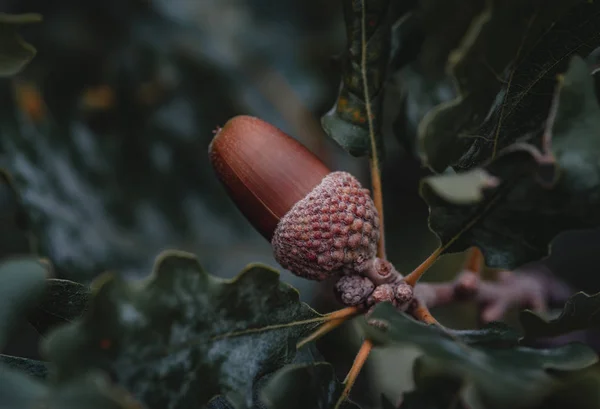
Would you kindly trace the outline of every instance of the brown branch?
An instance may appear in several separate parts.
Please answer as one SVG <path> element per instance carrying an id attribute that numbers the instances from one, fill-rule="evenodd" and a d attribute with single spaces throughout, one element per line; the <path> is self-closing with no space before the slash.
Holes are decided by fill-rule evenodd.
<path id="1" fill-rule="evenodd" d="M 524 308 L 530 308 L 538 312 L 546 311 L 549 302 L 565 301 L 572 292 L 568 286 L 557 279 L 541 264 L 535 264 L 516 272 L 504 271 L 500 272 L 496 281 L 490 281 L 482 280 L 476 272 L 464 270 L 455 281 L 446 283 L 428 283 L 418 284 L 414 290 L 416 298 L 425 305 L 430 308 L 458 301 L 473 301 L 477 303 L 480 309 L 481 318 L 483 322 L 488 322 L 500 320 L 508 310 L 515 307 Z"/>

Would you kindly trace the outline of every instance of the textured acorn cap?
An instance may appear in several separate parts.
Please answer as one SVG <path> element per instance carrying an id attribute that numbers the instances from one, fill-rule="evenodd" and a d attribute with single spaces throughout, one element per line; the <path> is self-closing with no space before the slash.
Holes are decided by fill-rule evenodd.
<path id="1" fill-rule="evenodd" d="M 209 157 L 218 177 L 224 185 L 235 204 L 248 220 L 266 239 L 270 241 L 280 219 L 299 201 L 315 188 L 330 171 L 317 157 L 297 141 L 269 123 L 250 116 L 236 116 L 228 121 L 216 134 L 209 148 Z"/>
<path id="2" fill-rule="evenodd" d="M 368 190 L 363 188 L 357 179 L 347 172 L 332 172 L 324 178 L 322 182 L 305 197 L 294 205 L 290 211 L 281 219 L 272 240 L 272 244 L 276 260 L 285 268 L 302 277 L 313 280 L 322 280 L 334 274 L 358 274 L 375 258 L 379 236 L 379 216 Z"/>

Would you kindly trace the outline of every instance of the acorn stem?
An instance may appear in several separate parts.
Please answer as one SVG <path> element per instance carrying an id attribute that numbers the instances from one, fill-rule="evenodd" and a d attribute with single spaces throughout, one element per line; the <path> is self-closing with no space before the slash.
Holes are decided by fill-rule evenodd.
<path id="1" fill-rule="evenodd" d="M 299 349 L 308 343 L 319 339 L 333 330 L 348 320 L 350 318 L 341 318 L 332 320 L 326 322 L 322 325 L 315 331 L 305 338 L 301 340 L 297 343 L 296 348 Z"/>
<path id="2" fill-rule="evenodd" d="M 379 162 L 377 156 L 377 152 L 371 152 L 370 164 L 370 168 L 372 191 L 373 201 L 379 215 L 379 224 L 380 236 L 377 251 L 377 256 L 381 259 L 386 260 L 385 241 L 384 215 L 383 210 L 383 194 L 380 171 Z"/>
<path id="3" fill-rule="evenodd" d="M 414 287 L 423 274 L 434 264 L 442 253 L 445 247 L 439 247 L 425 260 L 416 268 L 409 274 L 405 277 L 404 281 L 408 284 Z"/>

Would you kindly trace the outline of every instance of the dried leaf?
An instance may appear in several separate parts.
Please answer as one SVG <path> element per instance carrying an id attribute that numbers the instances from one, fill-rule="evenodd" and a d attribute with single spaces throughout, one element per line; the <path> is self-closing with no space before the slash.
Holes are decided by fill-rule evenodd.
<path id="1" fill-rule="evenodd" d="M 278 369 L 295 358 L 297 340 L 309 333 L 323 318 L 299 300 L 298 291 L 279 281 L 277 271 L 258 265 L 251 265 L 234 279 L 227 281 L 210 276 L 201 267 L 195 257 L 187 253 L 168 251 L 159 257 L 152 275 L 142 283 L 128 283 L 114 276 L 106 276 L 93 297 L 90 306 L 81 319 L 52 333 L 44 344 L 44 352 L 56 366 L 58 379 L 65 380 L 76 378 L 91 369 L 106 370 L 124 387 L 150 408 L 177 408 L 200 407 L 219 394 L 251 406 L 253 385 L 261 376 Z"/>

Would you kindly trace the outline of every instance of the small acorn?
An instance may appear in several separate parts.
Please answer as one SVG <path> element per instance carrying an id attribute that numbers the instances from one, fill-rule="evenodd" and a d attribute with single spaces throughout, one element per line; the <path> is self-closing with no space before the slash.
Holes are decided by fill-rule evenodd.
<path id="1" fill-rule="evenodd" d="M 375 285 L 383 284 L 395 271 L 387 261 L 377 259 L 376 254 L 379 237 L 379 215 L 368 190 L 363 188 L 358 180 L 347 172 L 332 172 L 312 153 L 297 141 L 269 123 L 250 116 L 235 116 L 219 129 L 209 147 L 209 157 L 218 177 L 224 185 L 235 204 L 248 220 L 272 245 L 276 261 L 297 276 L 319 281 L 332 276 L 349 275 L 363 275 L 372 280 Z M 368 286 L 363 299 L 370 294 L 372 287 Z"/>

